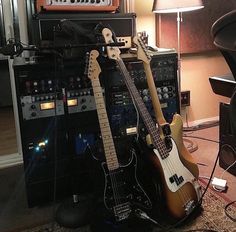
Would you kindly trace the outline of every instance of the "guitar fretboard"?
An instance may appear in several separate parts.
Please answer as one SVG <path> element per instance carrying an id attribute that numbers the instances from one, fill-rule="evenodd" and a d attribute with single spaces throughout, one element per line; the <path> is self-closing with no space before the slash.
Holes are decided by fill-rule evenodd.
<path id="1" fill-rule="evenodd" d="M 99 79 L 97 78 L 93 78 L 92 80 L 92 84 L 97 110 L 98 117 L 99 121 L 102 138 L 103 143 L 104 147 L 104 151 L 108 168 L 110 171 L 119 168 L 119 163 L 118 161 L 116 152 L 112 135 L 106 109 L 104 100 L 102 90 Z"/>
<path id="2" fill-rule="evenodd" d="M 124 78 L 127 87 L 130 93 L 133 98 L 136 105 L 146 127 L 152 139 L 153 144 L 157 149 L 159 152 L 162 159 L 168 158 L 169 154 L 166 148 L 165 144 L 161 138 L 159 133 L 154 122 L 149 113 L 132 79 L 129 74 L 123 61 L 120 57 L 116 61 Z"/>

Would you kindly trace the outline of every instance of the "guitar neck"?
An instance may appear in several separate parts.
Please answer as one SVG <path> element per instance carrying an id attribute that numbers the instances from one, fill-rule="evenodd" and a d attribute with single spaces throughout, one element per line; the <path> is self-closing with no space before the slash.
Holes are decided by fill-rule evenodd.
<path id="1" fill-rule="evenodd" d="M 102 138 L 104 149 L 106 160 L 107 166 L 110 171 L 119 168 L 119 163 L 117 157 L 113 139 L 109 122 L 107 115 L 107 113 L 103 96 L 102 90 L 99 79 L 97 77 L 96 79 L 92 79 L 92 84 L 97 110 L 98 117 L 99 121 Z"/>
<path id="2" fill-rule="evenodd" d="M 127 87 L 138 109 L 140 115 L 147 129 L 149 134 L 151 135 L 153 144 L 158 150 L 162 158 L 163 159 L 167 157 L 168 153 L 165 145 L 160 136 L 155 124 L 152 119 L 140 95 L 133 81 L 128 72 L 122 59 L 118 58 L 116 61 L 122 73 Z"/>
<path id="3" fill-rule="evenodd" d="M 156 88 L 153 77 L 150 65 L 144 62 L 143 63 L 144 69 L 146 74 L 148 86 L 150 93 L 154 110 L 156 119 L 159 124 L 162 125 L 166 123 L 166 121 L 163 115 L 162 108 L 161 110 L 161 105 L 158 97 Z"/>

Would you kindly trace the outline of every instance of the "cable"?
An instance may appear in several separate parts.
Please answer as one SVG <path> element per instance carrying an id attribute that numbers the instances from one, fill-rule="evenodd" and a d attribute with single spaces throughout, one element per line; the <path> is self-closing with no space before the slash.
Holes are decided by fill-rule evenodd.
<path id="1" fill-rule="evenodd" d="M 235 203 L 236 203 L 236 201 L 233 201 L 229 203 L 225 206 L 224 210 L 227 217 L 229 217 L 232 221 L 236 222 L 236 217 L 231 216 L 228 211 L 227 209 L 232 205 Z"/>
<path id="2" fill-rule="evenodd" d="M 184 138 L 183 141 L 189 143 L 189 146 L 186 147 L 190 153 L 192 153 L 197 150 L 198 150 L 198 144 L 197 143 L 192 141 L 192 140 Z"/>
<path id="3" fill-rule="evenodd" d="M 210 121 L 199 124 L 198 125 L 189 127 L 189 126 L 183 128 L 183 131 L 195 131 L 203 129 L 205 129 L 217 126 L 219 125 L 219 120 L 214 120 L 216 121 Z"/>
<path id="4" fill-rule="evenodd" d="M 207 167 L 208 165 L 204 163 L 197 162 L 197 166 L 198 165 Z"/>
<path id="5" fill-rule="evenodd" d="M 220 179 L 222 179 L 224 174 L 226 174 L 224 173 L 230 169 L 230 168 L 236 164 L 236 159 L 234 162 L 223 171 L 220 177 Z"/>
<path id="6" fill-rule="evenodd" d="M 183 137 L 189 137 L 203 140 L 216 143 L 219 143 L 219 141 L 215 141 L 215 140 L 208 139 L 201 137 L 195 136 L 183 135 Z M 201 177 L 204 178 L 209 179 L 209 181 L 207 187 L 208 188 L 211 182 L 213 175 L 214 172 L 216 167 L 217 161 L 219 157 L 219 155 L 218 153 L 216 161 L 214 165 L 213 170 L 210 177 Z M 212 188 L 216 191 L 221 192 L 224 191 L 216 188 L 216 187 L 212 186 Z M 233 166 L 236 161 L 231 165 Z M 230 167 L 232 166 L 228 167 L 228 170 Z M 204 193 L 205 195 L 206 190 Z M 222 174 L 223 176 L 223 173 Z"/>
<path id="7" fill-rule="evenodd" d="M 218 232 L 218 231 L 210 229 L 195 229 L 193 230 L 185 230 L 181 232 Z"/>
<path id="8" fill-rule="evenodd" d="M 139 209 L 136 209 L 135 211 L 135 215 L 140 218 L 144 220 L 148 220 L 152 222 L 154 224 L 158 226 L 163 229 L 165 228 L 159 223 L 158 222 L 147 215 L 146 212 L 143 211 Z"/>
<path id="9" fill-rule="evenodd" d="M 218 143 L 220 142 L 218 141 L 209 139 L 197 136 L 193 136 L 184 134 L 183 137 L 187 137 L 199 139 L 211 142 Z"/>
<path id="10" fill-rule="evenodd" d="M 210 180 L 210 177 L 206 176 L 200 176 L 197 178 L 200 178 Z"/>
<path id="11" fill-rule="evenodd" d="M 223 190 L 216 187 L 213 185 L 212 184 L 212 189 L 213 187 L 214 191 L 218 192 L 222 192 L 226 190 Z"/>
<path id="12" fill-rule="evenodd" d="M 191 145 L 187 147 L 186 147 L 190 153 L 192 153 L 198 149 L 198 144 L 197 143 L 192 141 L 192 140 L 184 138 L 184 140 L 183 138 L 184 142 L 187 142 Z M 186 122 L 188 128 L 189 126 L 188 119 L 188 115 L 186 111 Z"/>
<path id="13" fill-rule="evenodd" d="M 58 136 L 58 118 L 56 109 L 57 107 L 56 100 L 57 102 L 57 89 L 56 78 L 58 70 L 57 69 L 57 55 L 58 54 L 54 53 L 54 91 L 54 102 L 55 106 L 54 113 L 55 113 L 54 120 L 54 127 L 55 131 L 54 142 L 54 174 L 53 193 L 53 208 L 52 210 L 53 218 L 51 226 L 51 231 L 53 232 L 55 229 L 55 220 L 54 220 L 56 213 L 56 204 L 57 186 L 57 152 L 58 142 L 57 144 Z"/>
<path id="14" fill-rule="evenodd" d="M 215 161 L 211 174 L 209 178 L 209 180 L 204 191 L 200 200 L 202 201 L 203 198 L 206 193 L 206 192 L 210 185 L 213 175 L 215 171 L 216 167 L 219 157 L 219 152 L 218 154 Z"/>
<path id="15" fill-rule="evenodd" d="M 220 142 L 214 140 L 208 139 L 202 137 L 194 136 L 188 136 L 184 135 L 184 137 L 188 137 L 200 139 L 207 141 L 218 143 Z M 219 189 L 214 186 L 212 186 L 213 189 L 218 192 L 222 192 L 224 190 Z M 206 177 L 204 178 L 209 179 L 209 184 L 211 182 L 212 178 L 213 175 L 210 176 L 212 177 Z M 231 165 L 233 166 L 236 161 Z M 215 164 L 214 168 L 214 170 L 216 166 Z M 228 170 L 231 166 L 227 168 Z M 222 174 L 223 176 L 224 171 Z"/>

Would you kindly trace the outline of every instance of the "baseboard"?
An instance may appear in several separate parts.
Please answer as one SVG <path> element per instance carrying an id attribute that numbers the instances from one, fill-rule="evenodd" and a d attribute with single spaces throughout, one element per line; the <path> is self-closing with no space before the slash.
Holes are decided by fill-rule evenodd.
<path id="1" fill-rule="evenodd" d="M 191 127 L 206 123 L 210 122 L 219 121 L 219 116 L 215 116 L 217 117 L 206 118 L 202 119 L 189 122 L 188 121 L 188 126 L 186 122 L 182 125 L 185 127 L 187 127 L 187 126 Z"/>
<path id="2" fill-rule="evenodd" d="M 23 158 L 19 153 L 15 153 L 13 154 L 5 155 L 1 155 L 0 158 L 0 169 L 6 168 L 22 164 L 23 162 Z"/>

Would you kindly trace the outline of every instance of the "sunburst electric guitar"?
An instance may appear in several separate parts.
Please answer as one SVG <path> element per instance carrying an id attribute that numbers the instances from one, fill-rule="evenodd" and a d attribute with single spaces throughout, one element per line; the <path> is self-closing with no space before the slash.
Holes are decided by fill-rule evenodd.
<path id="1" fill-rule="evenodd" d="M 119 48 L 107 46 L 107 53 L 109 58 L 115 60 L 124 78 L 125 83 L 131 95 L 148 132 L 151 138 L 154 148 L 151 157 L 152 162 L 161 174 L 162 184 L 163 182 L 164 193 L 168 210 L 174 218 L 181 219 L 188 216 L 195 208 L 201 196 L 200 191 L 200 186 L 198 183 L 197 179 L 182 162 L 179 156 L 179 152 L 175 142 L 172 138 L 171 141 L 172 145 L 171 150 L 167 149 L 166 145 L 161 136 L 160 133 L 152 119 L 135 85 L 132 80 L 120 55 Z M 108 28 L 104 28 L 102 33 L 106 43 L 108 44 L 113 42 L 112 32 Z"/>
<path id="2" fill-rule="evenodd" d="M 97 50 L 92 50 L 89 54 L 89 58 L 87 68 L 88 77 L 91 81 L 95 100 L 100 127 L 104 150 L 106 162 L 102 163 L 102 167 L 105 175 L 104 204 L 107 209 L 115 219 L 118 222 L 128 219 L 131 214 L 133 210 L 139 209 L 146 210 L 150 210 L 152 207 L 152 203 L 142 187 L 138 181 L 136 173 L 137 165 L 137 158 L 134 149 L 131 149 L 131 158 L 129 163 L 123 166 L 119 164 L 110 127 L 104 100 L 102 90 L 99 79 L 99 75 L 101 71 L 100 67 L 97 61 L 97 58 L 99 54 Z"/>
<path id="3" fill-rule="evenodd" d="M 142 61 L 146 75 L 149 91 L 150 93 L 156 120 L 160 126 L 160 133 L 162 138 L 164 139 L 169 137 L 173 138 L 178 148 L 180 158 L 186 167 L 190 170 L 193 175 L 197 178 L 199 177 L 199 170 L 197 165 L 193 158 L 188 151 L 185 146 L 183 140 L 183 122 L 181 117 L 178 113 L 174 115 L 171 124 L 167 123 L 163 115 L 160 102 L 158 96 L 157 89 L 155 85 L 150 65 L 151 57 L 148 52 L 145 45 L 140 37 L 136 36 L 133 39 L 134 44 L 136 44 L 137 48 L 137 58 Z M 167 141 L 167 146 L 169 145 L 171 147 L 172 144 L 168 144 L 168 138 Z"/>
<path id="4" fill-rule="evenodd" d="M 162 139 L 167 142 L 166 146 L 170 149 L 175 145 L 178 151 L 169 155 L 172 155 L 171 159 L 175 162 L 176 158 L 179 165 L 178 172 L 181 174 L 183 168 L 185 176 L 185 180 L 188 180 L 185 185 L 181 189 L 175 188 L 179 191 L 183 191 L 187 193 L 191 193 L 192 199 L 199 199 L 201 196 L 201 189 L 197 181 L 199 175 L 199 171 L 198 167 L 193 158 L 188 151 L 185 146 L 183 142 L 183 136 L 182 132 L 183 124 L 181 116 L 179 114 L 175 114 L 171 123 L 172 124 L 167 123 L 163 115 L 155 84 L 150 65 L 151 57 L 148 53 L 145 45 L 140 37 L 136 36 L 133 39 L 134 44 L 136 44 L 137 48 L 137 55 L 138 59 L 142 60 L 144 68 L 151 97 L 155 114 L 156 119 L 160 127 L 160 134 Z M 170 200 L 168 203 L 171 212 L 176 209 L 178 209 L 178 205 L 175 205 L 175 199 L 169 196 Z M 188 213 L 185 208 L 179 209 L 182 217 Z M 185 198 L 184 200 L 180 199 L 184 203 L 181 205 L 186 205 Z M 169 132 L 165 135 L 165 130 Z M 184 170 L 187 168 L 189 172 Z M 166 191 L 168 195 L 168 188 Z"/>

